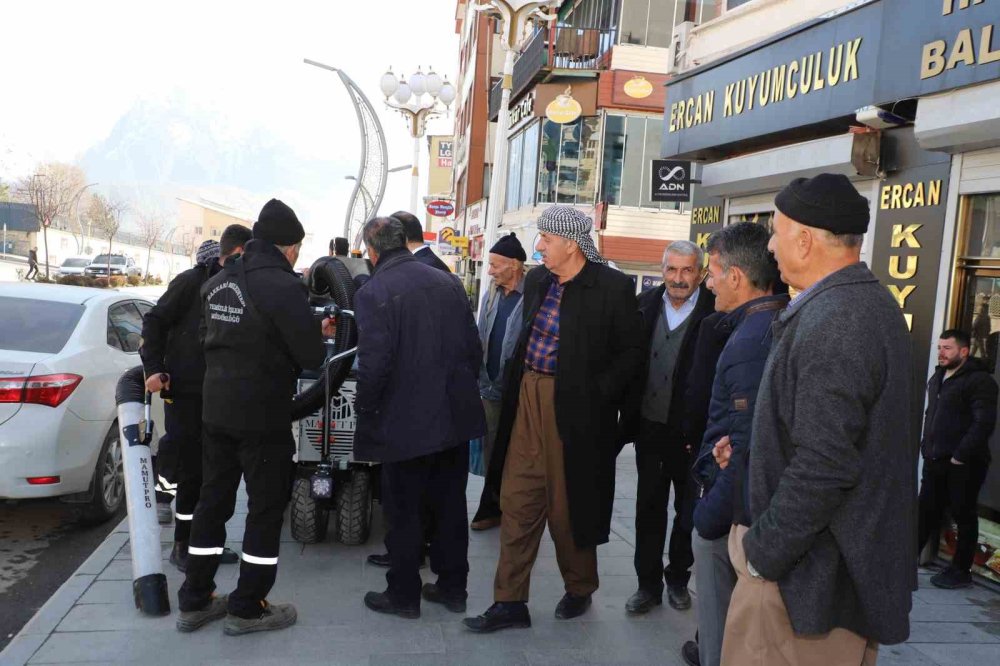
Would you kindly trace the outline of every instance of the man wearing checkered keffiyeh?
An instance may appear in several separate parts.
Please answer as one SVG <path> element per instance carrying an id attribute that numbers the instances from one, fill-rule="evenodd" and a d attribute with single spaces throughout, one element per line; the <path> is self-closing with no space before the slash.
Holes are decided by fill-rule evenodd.
<path id="1" fill-rule="evenodd" d="M 567 620 L 584 614 L 598 585 L 596 546 L 608 542 L 614 490 L 618 410 L 643 361 L 640 319 L 633 281 L 624 274 L 607 266 L 591 239 L 592 220 L 582 212 L 569 206 L 552 206 L 536 221 L 540 236 L 537 247 L 544 265 L 529 272 L 524 281 L 522 336 L 508 368 L 506 389 L 487 484 L 500 488 L 501 522 L 501 550 L 494 586 L 494 604 L 482 615 L 465 619 L 466 628 L 475 632 L 490 632 L 505 628 L 531 626 L 527 605 L 530 575 L 546 523 L 553 539 L 566 593 L 555 610 L 556 618 Z"/>

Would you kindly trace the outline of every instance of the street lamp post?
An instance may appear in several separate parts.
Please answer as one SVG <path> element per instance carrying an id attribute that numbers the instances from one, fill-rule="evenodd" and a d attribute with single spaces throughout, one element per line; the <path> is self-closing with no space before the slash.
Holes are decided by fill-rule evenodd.
<path id="1" fill-rule="evenodd" d="M 505 198 L 508 155 L 509 108 L 513 85 L 513 71 L 519 43 L 529 23 L 535 20 L 553 21 L 558 16 L 546 12 L 546 10 L 556 10 L 563 0 L 490 0 L 483 4 L 473 5 L 474 9 L 500 21 L 502 32 L 501 45 L 505 52 L 503 75 L 501 81 L 501 100 L 495 130 L 494 152 L 484 232 L 484 250 L 488 252 L 495 242 L 502 215 Z M 480 304 L 485 297 L 488 278 L 486 271 L 481 270 L 479 292 Z"/>
<path id="2" fill-rule="evenodd" d="M 427 120 L 446 114 L 456 95 L 456 91 L 452 84 L 442 78 L 432 70 L 425 74 L 419 69 L 408 79 L 397 79 L 391 69 L 383 75 L 380 84 L 387 106 L 401 113 L 409 122 L 411 136 L 414 140 L 413 153 L 411 194 L 411 213 L 418 213 L 420 140 L 425 136 Z"/>

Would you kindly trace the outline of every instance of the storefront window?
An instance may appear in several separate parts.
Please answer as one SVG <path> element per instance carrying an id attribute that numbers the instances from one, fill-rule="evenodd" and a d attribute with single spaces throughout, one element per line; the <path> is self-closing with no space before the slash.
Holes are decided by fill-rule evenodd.
<path id="1" fill-rule="evenodd" d="M 541 143 L 538 166 L 538 203 L 543 204 L 561 203 L 566 204 L 592 204 L 595 196 L 597 154 L 600 131 L 600 120 L 595 117 L 584 117 L 572 123 L 560 124 L 545 120 L 541 126 Z"/>
<path id="2" fill-rule="evenodd" d="M 620 43 L 665 48 L 670 46 L 674 28 L 679 24 L 688 21 L 699 24 L 719 16 L 722 10 L 723 0 L 623 0 L 620 24 Z"/>
<path id="3" fill-rule="evenodd" d="M 535 175 L 538 165 L 539 123 L 534 123 L 510 139 L 507 186 L 505 198 L 505 210 L 509 211 L 534 204 L 534 195 Z"/>
<path id="4" fill-rule="evenodd" d="M 651 176 L 652 160 L 659 157 L 663 118 L 638 116 L 607 115 L 603 149 L 603 163 L 601 189 L 601 200 L 613 205 L 674 210 L 679 206 L 675 203 L 656 203 L 651 200 Z"/>
<path id="5" fill-rule="evenodd" d="M 965 255 L 975 257 L 991 257 L 1000 258 L 1000 193 L 970 197 L 968 201 L 969 223 L 968 243 Z"/>

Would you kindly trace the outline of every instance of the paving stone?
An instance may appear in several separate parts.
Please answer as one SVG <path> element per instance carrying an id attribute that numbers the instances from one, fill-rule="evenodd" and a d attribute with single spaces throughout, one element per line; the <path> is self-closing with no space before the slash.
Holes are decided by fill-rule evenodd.
<path id="1" fill-rule="evenodd" d="M 934 622 L 912 622 L 909 644 L 926 643 L 1000 643 L 1000 624 L 996 623 Z M 997 653 L 1000 656 L 1000 647 L 996 647 Z"/>
<path id="2" fill-rule="evenodd" d="M 985 666 L 992 663 L 996 665 L 1000 651 L 995 644 L 942 644 L 926 644 L 912 645 L 916 650 L 941 666 Z M 881 666 L 881 654 L 879 664 Z"/>

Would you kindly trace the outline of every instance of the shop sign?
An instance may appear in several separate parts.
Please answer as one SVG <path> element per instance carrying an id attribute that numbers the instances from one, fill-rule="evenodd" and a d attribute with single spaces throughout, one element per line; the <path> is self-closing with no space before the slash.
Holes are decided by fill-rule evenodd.
<path id="1" fill-rule="evenodd" d="M 909 145 L 899 147 L 895 153 L 908 156 L 899 169 L 880 183 L 876 199 L 873 203 L 874 234 L 872 257 L 872 271 L 887 288 L 901 309 L 914 345 L 914 391 L 912 399 L 914 433 L 919 434 L 926 371 L 931 351 L 936 296 L 943 238 L 947 193 L 951 166 L 949 154 L 925 152 L 917 146 L 911 129 L 893 131 L 893 139 Z"/>
<path id="2" fill-rule="evenodd" d="M 686 202 L 691 200 L 691 163 L 687 161 L 663 160 L 653 160 L 651 172 L 651 200 L 657 202 Z"/>
<path id="3" fill-rule="evenodd" d="M 534 110 L 535 94 L 533 90 L 527 94 L 514 106 L 509 110 L 509 124 L 511 128 L 515 127 L 521 121 L 534 115 Z"/>
<path id="4" fill-rule="evenodd" d="M 696 188 L 692 198 L 691 222 L 689 239 L 704 250 L 707 248 L 707 243 L 711 234 L 723 227 L 723 209 L 724 203 L 723 199 L 704 195 L 702 188 Z M 707 267 L 707 255 L 704 262 Z"/>
<path id="5" fill-rule="evenodd" d="M 453 141 L 449 140 L 443 140 L 438 142 L 437 161 L 437 166 L 443 168 L 452 168 L 453 164 Z"/>
<path id="6" fill-rule="evenodd" d="M 653 85 L 643 76 L 637 75 L 625 83 L 623 87 L 625 94 L 634 99 L 643 99 L 649 97 L 654 92 Z"/>
<path id="7" fill-rule="evenodd" d="M 582 105 L 577 100 L 572 97 L 572 87 L 568 86 L 565 91 L 548 104 L 545 110 L 545 116 L 550 121 L 559 124 L 566 124 L 571 123 L 578 119 L 582 114 L 583 110 Z"/>
<path id="8" fill-rule="evenodd" d="M 643 275 L 641 283 L 641 291 L 648 291 L 646 290 L 657 288 L 663 284 L 664 282 L 662 275 L 653 276 L 649 275 Z"/>
<path id="9" fill-rule="evenodd" d="M 715 157 L 766 143 L 774 136 L 811 125 L 834 122 L 845 130 L 859 108 L 929 95 L 1000 78 L 1000 14 L 996 0 L 877 0 L 795 29 L 757 48 L 672 79 L 668 84 L 662 152 L 664 156 Z"/>
<path id="10" fill-rule="evenodd" d="M 464 249 L 468 249 L 470 241 L 468 237 L 454 236 L 449 241 L 452 246 L 457 248 Z"/>
<path id="11" fill-rule="evenodd" d="M 450 245 L 451 239 L 457 236 L 456 230 L 451 227 L 443 227 L 438 233 L 438 243 L 442 245 Z"/>
<path id="12" fill-rule="evenodd" d="M 451 202 L 443 200 L 438 200 L 429 202 L 426 208 L 428 213 L 432 216 L 445 218 L 451 216 L 454 212 L 454 206 Z"/>

